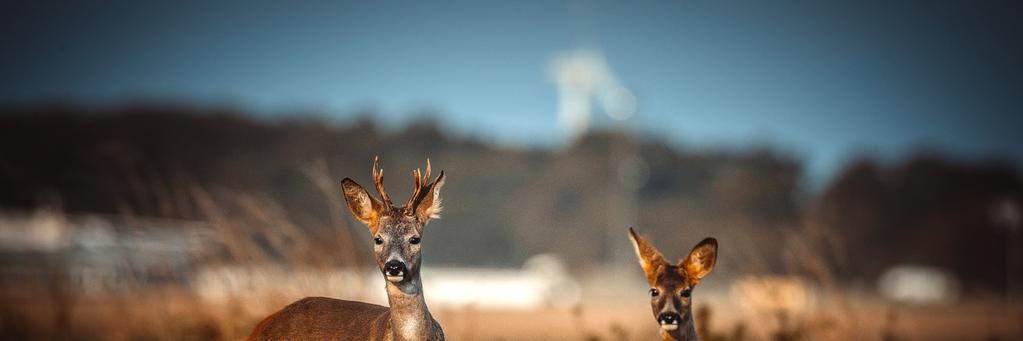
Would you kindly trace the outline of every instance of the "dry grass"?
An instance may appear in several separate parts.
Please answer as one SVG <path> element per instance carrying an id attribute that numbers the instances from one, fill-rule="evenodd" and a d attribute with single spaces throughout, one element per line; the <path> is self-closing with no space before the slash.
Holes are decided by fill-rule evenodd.
<path id="1" fill-rule="evenodd" d="M 528 312 L 470 311 L 443 312 L 437 316 L 445 327 L 445 333 L 455 340 L 657 340 L 657 326 L 650 311 L 644 307 L 602 306 L 598 304 L 591 308 L 586 308 L 581 319 L 575 317 L 573 311 L 545 310 Z M 1019 323 L 1020 309 L 1015 309 L 1014 314 L 1005 313 L 1005 308 L 994 304 L 968 304 L 962 307 L 924 308 L 902 308 L 892 334 L 894 340 L 1017 340 L 1021 338 Z M 825 316 L 807 316 L 795 321 L 784 330 L 772 329 L 767 336 L 748 331 L 761 324 L 772 325 L 775 323 L 732 316 L 727 312 L 718 313 L 711 328 L 705 328 L 702 324 L 709 321 L 697 320 L 703 340 L 881 340 L 886 335 L 888 307 L 878 301 L 853 309 L 862 324 L 853 329 L 839 329 Z M 736 325 L 748 326 L 741 338 L 733 338 L 736 334 Z"/>
<path id="2" fill-rule="evenodd" d="M 41 300 L 37 297 L 27 301 L 6 296 L 1 322 L 4 339 L 34 340 L 60 339 L 151 340 L 235 340 L 244 338 L 263 314 L 243 309 L 241 303 L 205 304 L 192 293 L 178 288 L 152 289 L 122 294 Z M 859 324 L 853 328 L 841 328 L 826 314 L 802 316 L 780 329 L 774 321 L 760 321 L 726 309 L 715 310 L 712 320 L 703 311 L 696 321 L 705 340 L 979 340 L 1020 340 L 1019 322 L 1020 309 L 1010 309 L 996 302 L 978 302 L 946 307 L 900 307 L 892 322 L 891 307 L 881 302 L 858 302 L 853 309 Z M 446 334 L 453 340 L 649 340 L 657 338 L 657 327 L 649 310 L 643 305 L 607 305 L 596 302 L 576 309 L 544 309 L 536 311 L 483 311 L 472 309 L 434 309 L 437 318 L 444 325 Z M 263 306 L 266 314 L 290 301 L 285 297 L 268 297 Z M 756 332 L 758 328 L 767 328 L 767 335 Z M 744 326 L 744 332 L 736 333 L 736 326 Z"/>

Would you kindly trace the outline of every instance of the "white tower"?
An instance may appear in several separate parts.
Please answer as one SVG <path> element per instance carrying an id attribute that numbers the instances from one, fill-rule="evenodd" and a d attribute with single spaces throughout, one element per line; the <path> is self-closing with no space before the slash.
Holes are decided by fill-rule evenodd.
<path id="1" fill-rule="evenodd" d="M 631 91 L 619 85 L 613 73 L 600 51 L 580 49 L 556 54 L 550 63 L 550 71 L 553 81 L 557 84 L 559 97 L 558 110 L 558 124 L 563 130 L 569 141 L 573 141 L 588 130 L 592 108 L 596 102 L 613 119 L 621 121 L 632 117 L 636 109 L 636 101 Z"/>

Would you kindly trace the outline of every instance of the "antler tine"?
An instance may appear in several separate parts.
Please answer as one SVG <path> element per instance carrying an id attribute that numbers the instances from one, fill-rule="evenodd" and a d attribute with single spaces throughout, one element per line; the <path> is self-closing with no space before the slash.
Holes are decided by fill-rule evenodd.
<path id="1" fill-rule="evenodd" d="M 422 180 L 420 170 L 417 168 L 412 171 L 412 176 L 414 180 L 414 185 L 412 194 L 406 202 L 404 206 L 406 210 L 410 210 L 411 206 L 415 199 L 419 195 L 422 185 Z"/>
<path id="2" fill-rule="evenodd" d="M 426 160 L 426 168 L 425 175 L 422 179 L 422 185 L 425 186 L 429 184 L 431 173 L 431 165 L 430 160 L 428 157 Z"/>
<path id="3" fill-rule="evenodd" d="M 383 180 L 383 170 L 379 166 L 378 157 L 374 157 L 373 171 L 374 183 L 377 191 L 388 208 L 392 205 L 390 200 L 384 189 Z"/>
<path id="4" fill-rule="evenodd" d="M 422 186 L 423 184 L 423 178 L 419 168 L 418 168 L 414 170 L 414 174 L 415 186 L 414 191 L 418 192 Z"/>

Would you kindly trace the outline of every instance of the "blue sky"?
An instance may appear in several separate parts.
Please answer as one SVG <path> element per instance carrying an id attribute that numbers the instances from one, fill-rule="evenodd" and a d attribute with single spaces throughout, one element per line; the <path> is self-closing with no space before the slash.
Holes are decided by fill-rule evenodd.
<path id="1" fill-rule="evenodd" d="M 681 146 L 744 148 L 767 142 L 804 160 L 811 181 L 824 181 L 851 156 L 866 152 L 889 160 L 926 147 L 966 158 L 1004 157 L 1023 165 L 1023 32 L 1021 5 L 1010 2 L 846 2 L 793 1 L 765 2 L 695 1 L 633 2 L 572 1 L 504 2 L 382 2 L 344 3 L 329 1 L 147 3 L 143 2 L 53 3 L 1 4 L 0 103 L 19 104 L 55 101 L 105 105 L 140 99 L 235 105 L 262 115 L 280 115 L 303 110 L 318 110 L 345 121 L 360 111 L 373 110 L 388 124 L 398 124 L 431 110 L 451 131 L 511 145 L 556 146 L 565 139 L 556 122 L 558 91 L 548 72 L 550 59 L 559 52 L 582 49 L 601 52 L 620 83 L 636 95 L 639 110 L 631 123 L 641 133 L 659 136 Z M 606 117 L 596 119 L 598 125 L 611 123 Z"/>

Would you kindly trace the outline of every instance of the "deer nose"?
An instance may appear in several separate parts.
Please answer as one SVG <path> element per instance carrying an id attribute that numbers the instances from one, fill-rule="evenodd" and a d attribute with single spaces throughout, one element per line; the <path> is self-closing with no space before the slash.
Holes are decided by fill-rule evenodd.
<path id="1" fill-rule="evenodd" d="M 387 276 L 400 276 L 404 274 L 406 270 L 406 267 L 404 263 L 396 260 L 393 260 L 386 263 L 384 267 L 385 272 Z"/>
<path id="2" fill-rule="evenodd" d="M 667 312 L 659 315 L 658 320 L 660 324 L 665 325 L 673 325 L 678 324 L 680 318 L 679 314 L 671 312 Z"/>

